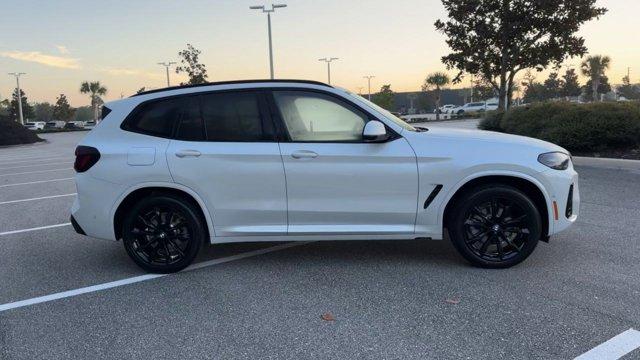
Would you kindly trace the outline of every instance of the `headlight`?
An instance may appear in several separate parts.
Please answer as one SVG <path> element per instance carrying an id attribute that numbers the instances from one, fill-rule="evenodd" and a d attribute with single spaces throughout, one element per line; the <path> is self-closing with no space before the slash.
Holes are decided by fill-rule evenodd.
<path id="1" fill-rule="evenodd" d="M 538 161 L 542 164 L 556 170 L 565 170 L 569 167 L 570 159 L 570 155 L 560 152 L 551 152 L 549 153 L 545 153 L 538 156 Z"/>

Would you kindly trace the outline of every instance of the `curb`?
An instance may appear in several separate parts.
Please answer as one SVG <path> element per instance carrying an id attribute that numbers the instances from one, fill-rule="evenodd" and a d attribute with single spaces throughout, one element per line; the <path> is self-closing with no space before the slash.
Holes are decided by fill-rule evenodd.
<path id="1" fill-rule="evenodd" d="M 621 170 L 640 170 L 640 160 L 617 159 L 609 158 L 580 157 L 575 156 L 574 155 L 573 160 L 574 165 L 612 169 Z"/>

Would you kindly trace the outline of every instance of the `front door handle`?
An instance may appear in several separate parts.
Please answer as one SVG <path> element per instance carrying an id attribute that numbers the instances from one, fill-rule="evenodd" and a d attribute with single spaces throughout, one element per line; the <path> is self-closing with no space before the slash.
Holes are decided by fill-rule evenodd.
<path id="1" fill-rule="evenodd" d="M 318 157 L 318 155 L 316 152 L 305 150 L 300 150 L 292 153 L 291 156 L 296 159 L 312 159 Z"/>
<path id="2" fill-rule="evenodd" d="M 189 157 L 198 157 L 202 154 L 199 151 L 195 150 L 178 150 L 175 155 L 180 158 Z"/>

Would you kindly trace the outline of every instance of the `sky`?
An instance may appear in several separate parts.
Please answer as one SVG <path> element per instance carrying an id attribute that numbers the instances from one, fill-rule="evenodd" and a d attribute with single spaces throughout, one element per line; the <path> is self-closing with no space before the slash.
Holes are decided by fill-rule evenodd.
<path id="1" fill-rule="evenodd" d="M 99 2 L 82 0 L 22 0 L 3 3 L 3 18 L 0 24 L 0 98 L 8 98 L 15 87 L 15 78 L 6 74 L 10 72 L 25 72 L 20 84 L 30 101 L 53 101 L 63 92 L 74 106 L 88 105 L 89 97 L 78 92 L 82 81 L 99 81 L 108 88 L 107 101 L 134 94 L 140 87 L 157 88 L 166 86 L 165 70 L 158 62 L 179 60 L 177 53 L 190 43 L 202 51 L 201 60 L 207 67 L 210 81 L 269 78 L 269 71 L 266 15 L 249 9 L 250 5 L 272 4 L 261 0 L 104 0 Z M 275 73 L 276 78 L 326 80 L 326 64 L 317 60 L 324 57 L 339 57 L 332 65 L 332 84 L 356 91 L 367 91 L 366 75 L 373 75 L 372 92 L 389 83 L 394 91 L 418 91 L 428 73 L 445 69 L 440 60 L 449 51 L 443 35 L 435 31 L 433 24 L 437 19 L 446 19 L 446 14 L 440 0 L 278 0 L 289 6 L 277 10 L 272 19 Z M 591 54 L 604 54 L 612 57 L 612 67 L 608 74 L 613 83 L 619 83 L 630 66 L 632 82 L 640 82 L 640 48 L 637 38 L 640 0 L 599 0 L 598 5 L 610 9 L 604 17 L 584 25 L 580 32 Z M 186 79 L 172 71 L 170 80 L 175 84 Z M 578 68 L 580 59 L 566 61 Z"/>

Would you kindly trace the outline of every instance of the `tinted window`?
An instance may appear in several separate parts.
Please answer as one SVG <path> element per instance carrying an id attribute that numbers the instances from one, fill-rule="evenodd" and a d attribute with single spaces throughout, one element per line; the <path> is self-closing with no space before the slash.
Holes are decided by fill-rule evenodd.
<path id="1" fill-rule="evenodd" d="M 165 137 L 169 137 L 172 132 L 174 124 L 179 120 L 182 113 L 184 98 L 174 98 L 156 101 L 143 105 L 134 115 L 126 125 L 126 129 L 146 134 Z"/>
<path id="2" fill-rule="evenodd" d="M 361 141 L 363 128 L 367 120 L 367 116 L 354 108 L 330 96 L 318 93 L 297 91 L 274 91 L 274 97 L 290 136 L 293 141 L 311 142 L 315 141 L 322 142 Z"/>
<path id="3" fill-rule="evenodd" d="M 204 140 L 204 132 L 202 119 L 200 115 L 200 109 L 198 99 L 197 97 L 188 97 L 183 99 L 181 106 L 183 107 L 179 120 L 175 138 L 179 140 L 190 141 L 200 141 Z"/>
<path id="4" fill-rule="evenodd" d="M 208 141 L 227 141 L 244 142 L 268 140 L 266 137 L 260 110 L 258 94 L 250 92 L 243 92 L 241 93 L 222 93 L 206 94 L 201 97 L 202 115 L 205 125 L 206 133 Z"/>

